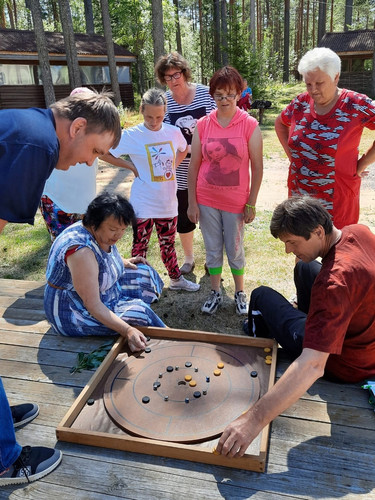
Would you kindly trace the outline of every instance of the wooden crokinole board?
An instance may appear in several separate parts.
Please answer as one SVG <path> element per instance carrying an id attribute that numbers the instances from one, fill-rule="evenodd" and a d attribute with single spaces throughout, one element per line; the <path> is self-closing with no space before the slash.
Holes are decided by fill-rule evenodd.
<path id="1" fill-rule="evenodd" d="M 139 328 L 150 337 L 151 353 L 129 353 L 123 339 L 118 340 L 57 428 L 56 435 L 59 440 L 90 445 L 219 465 L 262 472 L 265 468 L 268 443 L 269 426 L 265 427 L 249 447 L 243 457 L 232 459 L 212 453 L 224 426 L 245 410 L 273 386 L 275 377 L 277 345 L 272 339 L 254 338 L 193 331 L 156 328 Z M 215 404 L 206 397 L 214 392 L 211 385 L 207 394 L 187 403 L 174 403 L 173 418 L 176 432 L 184 435 L 171 438 L 172 442 L 159 435 L 166 432 L 165 422 L 158 428 L 159 438 L 144 436 L 166 413 L 162 404 L 168 405 L 170 399 L 183 397 L 178 392 L 173 394 L 172 389 L 191 390 L 181 384 L 177 389 L 175 383 L 182 380 L 178 378 L 167 380 L 165 373 L 160 380 L 159 375 L 168 366 L 180 366 L 175 375 L 183 369 L 183 361 L 189 355 L 193 370 L 198 367 L 198 372 L 192 371 L 191 375 L 203 375 L 196 382 L 203 391 L 205 376 L 216 384 Z M 153 385 L 156 376 L 160 381 L 168 382 L 162 390 L 168 392 L 168 402 L 161 398 L 162 392 L 158 395 L 162 410 L 158 407 L 159 416 L 153 418 L 152 425 L 142 422 L 142 433 L 137 429 L 127 429 L 123 424 L 117 425 L 107 411 L 105 404 L 108 395 L 123 391 L 121 379 L 131 376 L 139 359 L 143 368 L 137 370 L 146 385 L 150 400 L 146 405 L 138 402 L 146 395 L 142 385 L 135 384 L 136 392 L 129 399 L 118 396 L 125 401 L 119 412 L 121 416 L 138 424 L 137 416 L 144 412 L 144 406 L 150 405 L 158 390 L 154 392 Z M 232 413 L 232 403 L 225 409 L 225 399 L 235 395 L 234 386 L 238 387 L 241 402 Z M 177 364 L 169 340 L 183 349 L 181 361 Z M 217 380 L 214 375 L 207 375 L 205 370 L 216 368 L 217 362 L 225 363 Z M 272 355 L 271 365 L 265 363 L 265 355 Z M 222 413 L 215 413 L 215 406 L 222 407 Z M 206 421 L 204 433 L 200 431 L 200 425 Z M 120 384 L 108 391 L 113 381 Z M 158 350 L 166 352 L 157 360 Z M 257 371 L 257 377 L 251 377 L 251 371 Z M 217 418 L 221 421 L 219 426 L 213 420 Z M 134 380 L 129 380 L 130 386 L 134 386 Z M 180 417 L 183 425 L 177 425 Z M 264 353 L 265 347 L 272 352 Z M 177 408 L 182 412 L 178 418 Z M 190 413 L 185 413 L 187 406 Z M 200 442 L 195 442 L 197 435 Z M 125 366 L 128 373 L 123 372 Z M 166 361 L 173 358 L 173 362 Z"/>
<path id="2" fill-rule="evenodd" d="M 206 343 L 178 341 L 152 340 L 148 345 L 148 351 L 139 356 L 119 355 L 107 380 L 104 391 L 104 403 L 107 411 L 115 423 L 125 430 L 148 438 L 179 442 L 191 442 L 208 439 L 220 435 L 226 426 L 248 409 L 258 400 L 260 390 L 258 372 L 250 365 L 254 353 L 247 350 L 240 350 L 235 346 L 218 346 Z"/>

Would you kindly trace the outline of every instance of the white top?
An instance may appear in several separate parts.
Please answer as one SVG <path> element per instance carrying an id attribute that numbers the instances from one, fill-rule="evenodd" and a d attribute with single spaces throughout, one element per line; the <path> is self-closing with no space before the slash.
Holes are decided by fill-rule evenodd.
<path id="1" fill-rule="evenodd" d="M 93 165 L 89 166 L 85 163 L 78 163 L 67 170 L 59 170 L 55 169 L 47 180 L 42 194 L 47 196 L 60 208 L 67 213 L 71 213 L 84 214 L 89 204 L 96 197 L 96 176 L 98 168 L 98 159 L 95 159 Z"/>
<path id="2" fill-rule="evenodd" d="M 116 157 L 128 154 L 138 171 L 139 176 L 134 179 L 131 190 L 130 201 L 135 211 L 137 218 L 145 219 L 152 218 L 171 218 L 177 216 L 177 204 L 176 157 L 176 150 L 183 151 L 187 148 L 187 143 L 178 127 L 163 123 L 159 131 L 152 131 L 146 128 L 143 123 L 123 131 L 119 145 L 109 152 Z"/>

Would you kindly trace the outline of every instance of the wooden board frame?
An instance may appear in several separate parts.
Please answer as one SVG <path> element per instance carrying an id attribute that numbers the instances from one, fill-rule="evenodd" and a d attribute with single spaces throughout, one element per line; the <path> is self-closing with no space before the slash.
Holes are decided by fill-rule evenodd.
<path id="1" fill-rule="evenodd" d="M 233 459 L 214 454 L 212 451 L 219 438 L 213 439 L 211 448 L 203 447 L 200 443 L 188 444 L 169 442 L 133 436 L 128 434 L 122 435 L 73 428 L 74 422 L 99 384 L 111 369 L 112 364 L 119 353 L 126 352 L 126 343 L 122 337 L 114 345 L 102 363 L 57 427 L 56 434 L 58 440 L 75 443 L 172 458 L 261 472 L 265 472 L 268 445 L 269 425 L 264 428 L 259 435 L 260 439 L 259 454 L 255 455 L 246 454 L 242 457 Z M 182 340 L 218 344 L 228 344 L 247 347 L 271 348 L 272 362 L 269 373 L 268 390 L 274 385 L 276 372 L 277 344 L 273 339 L 257 338 L 233 335 L 226 335 L 200 331 L 146 327 L 138 327 L 142 332 L 154 339 Z"/>

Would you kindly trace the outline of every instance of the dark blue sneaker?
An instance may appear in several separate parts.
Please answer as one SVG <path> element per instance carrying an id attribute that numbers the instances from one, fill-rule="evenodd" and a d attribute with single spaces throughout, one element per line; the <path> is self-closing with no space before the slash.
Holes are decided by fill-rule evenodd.
<path id="1" fill-rule="evenodd" d="M 62 460 L 62 455 L 61 451 L 50 448 L 24 446 L 19 457 L 7 470 L 0 474 L 0 486 L 5 486 L 15 484 L 29 483 L 39 479 L 45 476 L 56 468 Z"/>
<path id="2" fill-rule="evenodd" d="M 38 416 L 39 412 L 39 408 L 37 404 L 29 403 L 21 404 L 10 406 L 11 411 L 13 420 L 14 428 L 19 427 L 28 423 Z"/>

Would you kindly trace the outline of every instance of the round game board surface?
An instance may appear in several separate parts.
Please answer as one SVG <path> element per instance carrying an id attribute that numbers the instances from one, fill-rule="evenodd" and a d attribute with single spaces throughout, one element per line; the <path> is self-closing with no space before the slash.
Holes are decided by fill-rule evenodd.
<path id="1" fill-rule="evenodd" d="M 114 422 L 120 427 L 134 434 L 154 439 L 177 442 L 194 442 L 206 440 L 221 434 L 225 426 L 251 407 L 259 399 L 260 385 L 257 373 L 238 352 L 234 353 L 229 346 L 219 346 L 203 343 L 164 341 L 149 345 L 150 352 L 143 352 L 139 357 L 122 355 L 118 356 L 105 385 L 103 398 L 106 409 Z"/>

